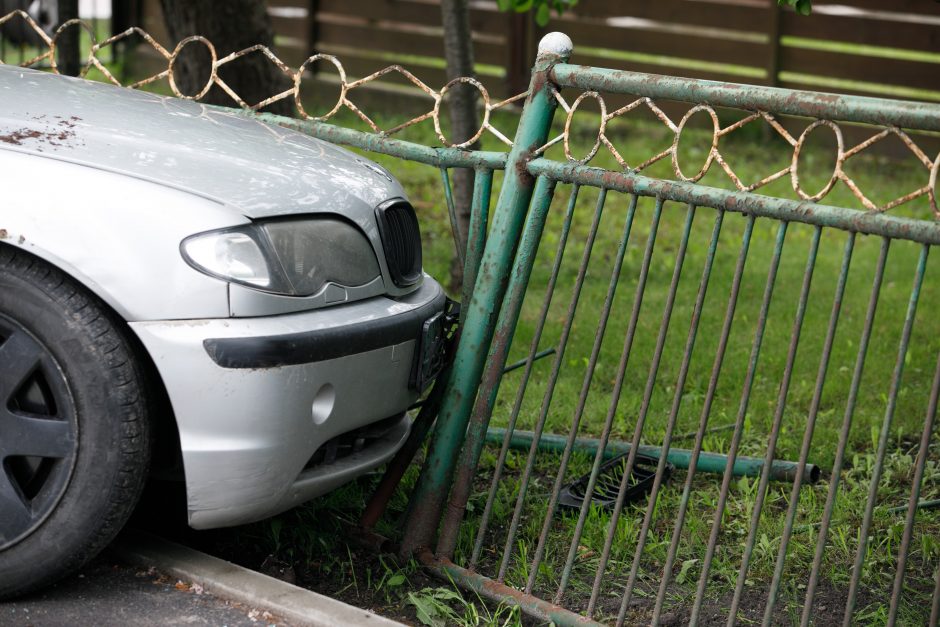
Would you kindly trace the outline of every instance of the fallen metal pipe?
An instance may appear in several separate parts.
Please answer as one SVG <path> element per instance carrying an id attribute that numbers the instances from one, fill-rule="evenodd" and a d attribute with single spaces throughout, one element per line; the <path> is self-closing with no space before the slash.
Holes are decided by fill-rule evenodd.
<path id="1" fill-rule="evenodd" d="M 705 452 L 701 452 L 698 458 L 697 471 L 723 474 L 728 460 L 727 455 Z M 764 459 L 739 456 L 735 460 L 732 470 L 734 476 L 759 477 L 764 464 Z M 773 460 L 771 468 L 770 480 L 793 482 L 796 476 L 798 465 L 797 461 Z M 539 439 L 538 449 L 550 451 L 564 451 L 568 437 L 555 434 L 543 434 Z M 688 469 L 692 458 L 692 451 L 686 449 L 670 448 L 666 459 L 677 468 Z M 515 431 L 510 441 L 510 448 L 525 450 L 530 448 L 534 434 L 530 431 Z M 576 438 L 573 451 L 595 454 L 601 443 L 598 438 Z M 609 458 L 630 452 L 630 443 L 614 440 L 609 440 L 603 457 Z M 821 474 L 820 467 L 807 463 L 802 471 L 802 483 L 813 484 L 819 481 Z M 501 444 L 505 436 L 506 430 L 501 428 L 489 428 L 486 434 L 486 442 L 493 444 Z M 662 447 L 642 445 L 638 448 L 640 453 L 657 459 L 661 456 Z"/>
<path id="2" fill-rule="evenodd" d="M 454 564 L 448 559 L 435 557 L 430 550 L 422 549 L 417 555 L 419 561 L 437 575 L 454 583 L 461 587 L 470 589 L 481 596 L 498 603 L 517 606 L 526 614 L 542 621 L 563 627 L 578 627 L 589 626 L 600 627 L 602 624 L 567 609 L 526 593 Z"/>

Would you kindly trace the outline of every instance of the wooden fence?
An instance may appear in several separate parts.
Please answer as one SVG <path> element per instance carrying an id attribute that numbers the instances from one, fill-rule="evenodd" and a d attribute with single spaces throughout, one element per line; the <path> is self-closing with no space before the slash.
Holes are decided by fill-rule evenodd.
<path id="1" fill-rule="evenodd" d="M 811 17 L 778 8 L 774 0 L 581 0 L 574 10 L 551 20 L 546 29 L 566 31 L 576 44 L 577 63 L 682 76 L 842 92 L 940 100 L 940 3 L 933 0 L 816 0 Z M 424 80 L 437 87 L 447 82 L 441 60 L 443 47 L 439 0 L 271 0 L 270 8 L 281 49 L 290 60 L 302 60 L 312 51 L 338 53 L 352 76 L 361 76 L 404 56 Z M 471 21 L 478 72 L 497 96 L 523 91 L 540 33 L 529 16 L 501 14 L 494 1 L 471 1 Z"/>
<path id="2" fill-rule="evenodd" d="M 940 101 L 940 1 L 928 0 L 815 0 L 811 17 L 776 7 L 776 0 L 581 0 L 573 11 L 553 18 L 544 30 L 536 27 L 530 15 L 502 14 L 493 0 L 470 0 L 470 15 L 478 74 L 496 98 L 524 91 L 538 38 L 547 30 L 562 30 L 571 36 L 576 46 L 576 63 L 680 76 L 829 91 Z M 279 55 L 295 67 L 315 51 L 339 55 L 350 77 L 361 77 L 394 62 L 402 62 L 435 89 L 446 84 L 439 0 L 268 0 Z M 143 0 L 142 18 L 145 28 L 156 34 L 163 32 L 159 0 Z M 320 70 L 333 71 L 326 64 Z"/>

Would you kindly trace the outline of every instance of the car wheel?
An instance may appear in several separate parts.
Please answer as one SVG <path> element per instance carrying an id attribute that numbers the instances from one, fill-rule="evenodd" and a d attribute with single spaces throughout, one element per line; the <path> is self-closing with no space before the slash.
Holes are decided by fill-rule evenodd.
<path id="1" fill-rule="evenodd" d="M 134 358 L 135 352 L 121 323 L 100 301 L 58 270 L 28 254 L 0 245 L 0 598 L 21 594 L 52 582 L 79 568 L 112 540 L 128 518 L 140 494 L 149 461 L 149 431 L 142 372 Z"/>

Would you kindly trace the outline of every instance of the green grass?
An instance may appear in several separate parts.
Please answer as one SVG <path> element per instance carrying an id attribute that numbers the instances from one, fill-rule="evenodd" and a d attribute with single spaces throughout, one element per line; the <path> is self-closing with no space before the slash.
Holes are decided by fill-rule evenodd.
<path id="1" fill-rule="evenodd" d="M 441 621 L 471 624 L 516 624 L 520 618 L 465 594 L 458 600 L 449 587 L 416 580 L 417 565 L 358 560 L 344 535 L 372 487 L 362 480 L 282 517 L 240 530 L 246 541 L 287 561 L 315 569 L 319 578 L 341 582 L 331 593 L 387 613 Z M 840 618 L 870 476 L 920 247 L 899 240 L 892 244 L 848 445 L 848 453 L 822 571 L 816 616 L 820 625 Z M 905 517 L 888 509 L 906 503 L 940 337 L 933 317 L 940 303 L 937 254 L 930 257 L 898 397 L 862 581 L 857 617 L 863 625 L 883 622 Z M 824 482 L 803 487 L 775 619 L 786 623 L 798 619 L 816 539 L 814 523 L 820 520 L 879 249 L 879 238 L 858 236 L 808 461 L 823 468 Z M 794 223 L 788 230 L 738 454 L 763 457 L 767 446 L 813 228 Z M 609 193 L 546 420 L 546 431 L 567 434 L 571 428 L 626 214 L 627 196 Z M 775 457 L 796 460 L 812 396 L 846 234 L 827 229 L 822 236 Z M 639 413 L 675 264 L 686 207 L 665 203 L 625 381 L 614 416 L 612 438 L 630 440 Z M 760 218 L 754 230 L 728 347 L 709 417 L 709 427 L 735 423 L 778 224 Z M 642 443 L 662 444 L 695 299 L 716 212 L 701 207 L 695 213 L 662 359 L 652 385 Z M 746 218 L 729 212 L 724 221 L 674 433 L 695 432 L 701 414 Z M 608 410 L 623 340 L 630 316 L 653 208 L 652 199 L 640 199 L 610 316 L 579 424 L 579 435 L 599 436 Z M 442 280 L 448 276 L 454 250 L 438 169 L 372 154 L 403 182 L 420 215 L 426 271 Z M 718 498 L 721 476 L 698 474 L 695 482 L 668 593 L 667 611 L 685 617 L 691 603 Z M 720 617 L 730 603 L 757 489 L 756 479 L 738 478 L 732 484 L 707 591 L 706 611 Z M 653 605 L 686 473 L 677 470 L 661 492 L 643 555 L 630 620 L 643 621 Z M 940 557 L 940 511 L 918 512 L 900 615 L 901 624 L 921 624 L 926 620 L 935 569 Z M 790 484 L 771 484 L 764 504 L 745 588 L 743 620 L 758 619 L 777 553 L 790 491 Z M 571 187 L 558 185 L 508 359 L 523 359 L 531 345 Z M 598 192 L 584 188 L 578 198 L 572 228 L 539 349 L 556 345 L 564 325 Z M 788 166 L 790 147 L 754 122 L 722 140 L 721 152 L 745 184 Z M 506 582 L 524 586 L 560 458 L 552 454 L 539 454 Z M 927 170 L 912 157 L 899 161 L 868 154 L 850 159 L 845 169 L 877 204 L 927 184 Z M 599 604 L 601 619 L 614 617 L 633 558 L 645 503 L 628 506 L 617 530 Z M 673 134 L 647 111 L 611 123 L 607 133 L 629 164 L 639 163 L 669 146 Z M 585 607 L 609 520 L 607 511 L 590 510 L 564 603 L 575 610 Z M 495 575 L 525 460 L 521 453 L 511 453 L 496 500 L 479 572 Z M 553 596 L 577 518 L 565 513 L 553 521 L 535 590 L 545 598 Z M 498 451 L 486 448 L 459 540 L 456 562 L 466 563 Z M 823 130 L 809 142 L 799 165 L 804 188 L 813 191 L 827 183 L 833 155 Z M 539 414 L 554 357 L 537 362 L 523 400 L 517 428 L 532 429 Z M 697 129 L 706 117 L 698 115 L 680 144 L 680 162 L 688 173 L 704 160 L 711 134 Z M 506 426 L 524 370 L 505 375 L 491 423 Z M 412 468 L 378 531 L 393 538 L 418 469 Z M 576 114 L 572 152 L 585 155 L 593 141 L 598 117 L 586 111 Z M 940 498 L 939 438 L 934 434 L 921 499 Z M 386 103 L 352 92 L 349 96 L 386 129 L 399 124 L 406 116 L 381 112 Z M 430 121 L 406 130 L 400 137 L 428 145 L 438 144 Z M 860 209 L 860 203 L 840 181 L 824 203 Z M 733 431 L 724 428 L 705 437 L 706 451 L 727 452 Z M 329 110 L 336 87 L 318 86 L 307 111 Z M 569 482 L 590 470 L 591 459 L 575 454 L 563 477 Z M 924 197 L 892 212 L 925 220 L 931 216 Z M 758 190 L 765 195 L 795 198 L 788 176 Z M 729 189 L 730 181 L 715 163 L 700 183 Z M 511 137 L 517 119 L 513 113 L 494 114 L 493 123 Z M 645 175 L 672 179 L 667 159 L 646 169 Z M 614 159 L 603 147 L 590 165 L 616 169 Z M 338 125 L 365 128 L 348 110 L 332 120 Z M 496 138 L 486 136 L 482 148 L 503 150 Z M 496 173 L 494 203 L 503 175 Z M 689 438 L 673 445 L 692 447 Z M 563 158 L 559 147 L 548 156 Z"/>
<path id="2" fill-rule="evenodd" d="M 819 620 L 838 619 L 848 581 L 880 429 L 920 247 L 899 240 L 892 245 L 850 437 L 846 464 L 822 570 Z M 862 582 L 858 616 L 862 623 L 876 624 L 884 618 L 905 516 L 887 510 L 906 503 L 939 341 L 932 315 L 940 301 L 936 254 L 930 258 L 898 398 Z M 780 621 L 797 620 L 816 541 L 815 523 L 822 517 L 833 460 L 880 244 L 878 237 L 858 236 L 809 459 L 824 470 L 824 482 L 803 488 L 777 608 Z M 788 230 L 738 454 L 764 457 L 775 409 L 812 232 L 808 225 L 792 224 Z M 629 200 L 613 192 L 608 197 L 555 390 L 547 414 L 546 431 L 565 434 L 571 429 Z M 777 447 L 777 458 L 798 459 L 847 234 L 829 229 L 823 233 Z M 630 440 L 640 408 L 677 254 L 686 208 L 669 202 L 664 208 L 625 382 L 613 423 L 613 439 Z M 715 427 L 735 422 L 777 226 L 771 220 L 757 220 L 728 347 L 708 424 Z M 698 426 L 746 218 L 730 213 L 725 219 L 674 432 L 693 432 Z M 716 212 L 697 209 L 661 363 L 654 380 L 642 443 L 661 444 Z M 652 200 L 640 200 L 606 332 L 579 426 L 579 435 L 598 436 L 607 413 L 652 213 Z M 696 477 L 666 605 L 681 613 L 690 606 L 717 502 L 720 476 L 700 474 Z M 377 156 L 404 183 L 419 210 L 425 241 L 426 269 L 438 277 L 446 276 L 453 250 L 436 169 Z M 757 490 L 756 479 L 739 478 L 732 485 L 707 594 L 714 607 L 726 608 L 733 590 Z M 900 616 L 903 625 L 926 621 L 934 571 L 940 557 L 940 516 L 935 510 L 918 513 Z M 635 619 L 639 620 L 652 607 L 686 473 L 677 471 L 662 491 L 642 558 Z M 558 186 L 508 360 L 523 359 L 529 350 L 548 279 L 570 188 Z M 747 579 L 744 603 L 760 607 L 775 564 L 791 485 L 772 483 L 765 501 Z M 577 200 L 575 218 L 540 348 L 556 345 L 563 325 L 598 192 L 584 189 Z M 722 153 L 743 181 L 752 182 L 787 165 L 791 151 L 781 141 L 769 140 L 757 123 L 722 140 Z M 927 170 L 915 162 L 864 155 L 850 160 L 845 169 L 877 203 L 925 185 Z M 540 454 L 507 582 L 524 586 L 532 556 L 560 457 Z M 601 597 L 602 616 L 614 615 L 636 548 L 636 537 L 646 502 L 628 509 L 619 526 Z M 610 516 L 605 511 L 590 511 L 565 603 L 577 609 L 585 605 Z M 496 501 L 480 572 L 494 574 L 515 500 L 524 457 L 513 452 Z M 610 135 L 628 163 L 638 163 L 669 145 L 671 132 L 648 118 L 612 124 Z M 548 598 L 554 593 L 576 519 L 566 514 L 553 522 L 536 590 Z M 458 547 L 458 564 L 469 555 L 497 451 L 487 448 Z M 551 357 L 537 362 L 523 400 L 517 428 L 533 429 L 553 365 Z M 820 143 L 801 158 L 800 171 L 806 190 L 820 189 L 831 170 L 831 152 Z M 522 369 L 505 376 L 491 424 L 506 425 L 521 379 Z M 692 172 L 704 156 L 709 135 L 693 131 L 679 146 L 684 169 Z M 921 498 L 940 496 L 940 472 L 935 435 Z M 574 154 L 587 153 L 596 119 L 578 113 Z M 726 453 L 733 432 L 721 429 L 705 438 L 705 450 Z M 824 203 L 860 209 L 860 204 L 840 182 Z M 930 218 L 924 197 L 893 212 L 919 218 Z M 768 195 L 794 198 L 788 176 L 759 191 Z M 571 481 L 590 469 L 591 459 L 575 456 L 564 477 Z M 701 183 L 727 189 L 731 183 L 716 164 Z M 429 128 L 410 130 L 412 140 L 435 144 Z M 602 148 L 592 165 L 616 168 L 613 158 Z M 665 161 L 648 169 L 649 175 L 674 178 Z M 509 131 L 514 121 L 498 115 L 496 125 Z M 355 121 L 341 116 L 339 124 L 355 126 Z M 690 439 L 674 445 L 692 447 Z M 488 139 L 484 148 L 499 148 Z"/>

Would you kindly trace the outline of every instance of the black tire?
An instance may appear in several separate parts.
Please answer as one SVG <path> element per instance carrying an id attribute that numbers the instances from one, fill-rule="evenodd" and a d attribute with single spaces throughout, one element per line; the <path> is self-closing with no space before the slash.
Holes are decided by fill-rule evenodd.
<path id="1" fill-rule="evenodd" d="M 139 497 L 149 464 L 150 434 L 143 373 L 124 324 L 104 304 L 68 276 L 33 256 L 0 244 L 0 600 L 38 589 L 78 569 L 106 546 L 124 525 Z"/>

